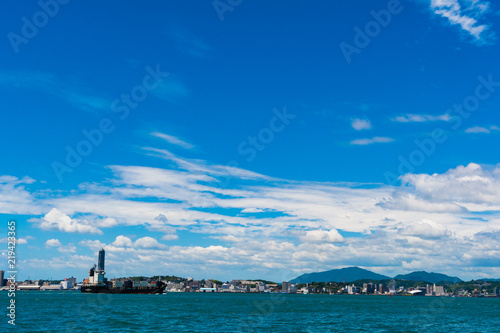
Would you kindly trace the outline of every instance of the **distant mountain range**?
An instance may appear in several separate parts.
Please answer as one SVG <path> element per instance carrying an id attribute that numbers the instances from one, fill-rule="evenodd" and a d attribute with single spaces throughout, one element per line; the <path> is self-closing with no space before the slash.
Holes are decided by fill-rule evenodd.
<path id="1" fill-rule="evenodd" d="M 453 277 L 438 273 L 432 273 L 434 272 L 429 273 L 424 271 L 417 271 L 408 274 L 400 275 L 395 276 L 394 279 L 406 280 L 417 281 L 423 281 L 428 282 L 435 283 L 443 281 L 448 281 L 454 283 L 463 281 L 457 277 Z"/>
<path id="2" fill-rule="evenodd" d="M 372 272 L 358 267 L 349 267 L 347 268 L 337 269 L 321 272 L 315 272 L 301 275 L 289 282 L 294 283 L 330 282 L 352 282 L 358 280 L 382 280 L 391 279 L 390 277 Z M 462 280 L 457 277 L 452 277 L 444 274 L 421 271 L 418 271 L 407 274 L 394 276 L 394 279 L 416 281 L 422 281 L 432 283 L 436 283 L 446 281 L 453 283 L 461 282 Z M 481 279 L 485 281 L 495 281 L 499 279 Z"/>
<path id="3" fill-rule="evenodd" d="M 319 272 L 304 274 L 290 281 L 292 283 L 301 283 L 324 282 L 350 282 L 362 279 L 370 279 L 377 280 L 390 279 L 390 277 L 379 274 L 357 267 L 347 267 L 349 268 L 335 269 L 323 272 Z"/>

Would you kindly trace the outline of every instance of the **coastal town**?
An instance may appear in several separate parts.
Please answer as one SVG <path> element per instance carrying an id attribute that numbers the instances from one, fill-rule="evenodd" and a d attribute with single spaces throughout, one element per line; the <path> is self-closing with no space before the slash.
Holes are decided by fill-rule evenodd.
<path id="1" fill-rule="evenodd" d="M 233 280 L 224 282 L 212 279 L 200 280 L 170 276 L 156 276 L 148 278 L 144 277 L 111 278 L 107 283 L 115 287 L 120 287 L 127 285 L 138 287 L 154 286 L 161 280 L 165 285 L 164 293 L 188 292 L 209 293 L 271 293 L 304 294 L 358 295 L 414 296 L 478 297 L 500 298 L 500 282 L 494 281 L 475 280 L 443 285 L 418 281 L 398 280 L 380 281 L 329 282 L 295 283 L 286 280 L 281 283 L 262 280 Z M 72 277 L 61 280 L 28 280 L 16 282 L 15 289 L 21 291 L 79 291 L 83 283 Z M 3 278 L 3 271 L 0 271 L 0 291 L 12 289 L 10 280 Z"/>

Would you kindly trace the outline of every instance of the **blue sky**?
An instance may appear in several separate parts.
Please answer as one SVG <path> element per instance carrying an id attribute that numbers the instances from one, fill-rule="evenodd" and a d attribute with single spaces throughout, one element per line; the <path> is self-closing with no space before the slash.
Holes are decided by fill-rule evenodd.
<path id="1" fill-rule="evenodd" d="M 40 4 L 2 4 L 4 37 L 1 45 L 0 86 L 2 98 L 0 181 L 0 212 L 6 226 L 9 219 L 17 221 L 20 278 L 84 278 L 100 247 L 107 249 L 108 276 L 170 274 L 200 278 L 265 278 L 283 281 L 306 272 L 356 265 L 389 275 L 418 270 L 437 271 L 466 278 L 499 277 L 500 193 L 497 146 L 500 142 L 500 74 L 498 70 L 500 8 L 493 1 L 477 0 L 306 2 L 230 1 L 110 2 L 44 1 Z"/>

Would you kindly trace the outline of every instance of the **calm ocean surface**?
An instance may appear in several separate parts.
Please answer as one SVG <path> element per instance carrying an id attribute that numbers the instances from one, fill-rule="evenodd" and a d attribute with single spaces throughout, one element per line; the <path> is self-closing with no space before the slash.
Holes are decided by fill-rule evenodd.
<path id="1" fill-rule="evenodd" d="M 83 294 L 79 292 L 18 291 L 16 295 L 16 322 L 15 331 L 22 332 L 354 332 L 500 332 L 500 299 L 449 298 L 433 297 L 342 296 L 319 295 L 170 293 L 166 295 L 113 295 Z M 0 327 L 0 332 L 14 331 L 7 322 L 6 309 L 9 300 L 6 292 L 0 292 L 0 299 L 4 315 Z"/>

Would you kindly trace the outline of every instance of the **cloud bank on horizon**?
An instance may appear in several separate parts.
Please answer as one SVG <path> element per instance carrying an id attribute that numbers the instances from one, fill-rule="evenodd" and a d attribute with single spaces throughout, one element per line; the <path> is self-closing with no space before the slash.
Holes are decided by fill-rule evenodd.
<path id="1" fill-rule="evenodd" d="M 51 235 L 69 233 L 80 241 L 65 244 L 57 238 L 47 240 L 44 247 L 56 249 L 65 255 L 48 259 L 26 259 L 21 262 L 23 269 L 36 269 L 44 266 L 61 267 L 65 261 L 72 267 L 83 268 L 95 261 L 92 254 L 102 247 L 108 252 L 108 270 L 116 275 L 138 272 L 156 274 L 160 271 L 199 276 L 198 264 L 208 273 L 220 277 L 227 271 L 278 277 L 275 272 L 281 271 L 283 280 L 304 272 L 342 266 L 359 265 L 381 272 L 396 272 L 412 270 L 448 271 L 464 276 L 498 273 L 500 225 L 500 166 L 483 166 L 473 163 L 451 169 L 442 174 L 408 174 L 401 176 L 402 186 L 396 187 L 378 184 L 316 182 L 278 179 L 236 168 L 230 169 L 201 160 L 190 160 L 158 148 L 144 147 L 144 153 L 154 152 L 169 167 L 123 166 L 108 166 L 111 176 L 104 182 L 87 182 L 66 193 L 58 193 L 47 188 L 42 191 L 29 190 L 34 179 L 3 176 L 0 186 L 0 198 L 9 197 L 9 204 L 0 207 L 2 213 L 40 216 L 29 219 L 33 236 L 37 237 L 36 230 L 52 231 Z M 188 244 L 192 234 L 202 237 L 206 245 Z M 87 253 L 83 257 L 74 253 Z"/>

